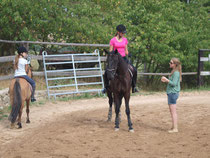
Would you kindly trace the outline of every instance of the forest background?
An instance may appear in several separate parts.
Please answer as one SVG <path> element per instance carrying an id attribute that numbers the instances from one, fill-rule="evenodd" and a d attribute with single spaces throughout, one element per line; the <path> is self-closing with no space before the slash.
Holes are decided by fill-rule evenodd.
<path id="1" fill-rule="evenodd" d="M 181 60 L 183 72 L 197 72 L 198 60 L 198 49 L 210 49 L 210 4 L 209 0 L 190 0 L 187 4 L 185 0 L 93 0 L 42 0 L 38 1 L 30 0 L 0 0 L 0 39 L 4 40 L 21 41 L 65 42 L 70 43 L 108 44 L 110 40 L 116 33 L 116 26 L 123 23 L 127 29 L 127 33 L 125 36 L 129 42 L 128 47 L 129 51 L 132 55 L 132 61 L 139 71 L 158 73 L 159 72 L 170 72 L 169 66 L 169 62 L 172 57 L 177 57 Z M 17 44 L 0 43 L 0 56 L 4 56 L 13 55 L 18 46 Z M 196 87 L 196 75 L 193 76 L 183 76 L 183 82 L 186 87 Z M 91 52 L 93 48 L 81 47 L 64 48 L 69 49 L 79 52 Z M 157 77 L 153 76 L 146 76 L 146 84 L 156 84 Z M 38 47 L 47 47 L 56 52 L 60 49 L 64 49 L 59 46 L 47 45 L 42 45 Z M 30 44 L 30 50 L 37 52 L 38 46 Z M 210 69 L 210 63 L 206 61 L 205 66 L 206 71 Z M 205 77 L 205 83 L 207 86 L 210 82 L 210 77 Z"/>

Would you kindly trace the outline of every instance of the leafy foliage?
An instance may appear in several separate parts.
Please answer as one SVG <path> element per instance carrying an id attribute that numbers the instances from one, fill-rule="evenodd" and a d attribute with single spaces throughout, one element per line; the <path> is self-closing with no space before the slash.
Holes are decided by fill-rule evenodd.
<path id="1" fill-rule="evenodd" d="M 163 0 L 159 1 L 155 0 L 126 0 L 122 1 L 118 0 L 64 0 L 60 1 L 56 0 L 44 0 L 40 1 L 24 0 L 0 0 L 0 39 L 13 40 L 22 40 L 45 41 L 64 42 L 75 43 L 108 44 L 110 39 L 116 34 L 115 27 L 119 24 L 124 24 L 127 28 L 128 33 L 126 35 L 129 41 L 128 49 L 132 54 L 134 64 L 140 69 L 144 67 L 144 71 L 149 72 L 170 72 L 168 63 L 171 57 L 179 57 L 182 63 L 184 72 L 191 72 L 197 70 L 197 57 L 198 49 L 203 48 L 209 49 L 210 45 L 210 24 L 208 11 L 210 7 L 208 0 L 190 0 L 189 4 L 181 0 Z M 6 44 L 0 44 L 1 51 L 1 55 L 5 55 L 5 51 L 8 55 L 13 53 L 16 47 Z M 91 48 L 77 47 L 77 51 L 91 51 Z M 55 46 L 49 46 L 58 49 L 61 47 Z M 153 78 L 152 79 L 147 81 L 150 82 Z"/>

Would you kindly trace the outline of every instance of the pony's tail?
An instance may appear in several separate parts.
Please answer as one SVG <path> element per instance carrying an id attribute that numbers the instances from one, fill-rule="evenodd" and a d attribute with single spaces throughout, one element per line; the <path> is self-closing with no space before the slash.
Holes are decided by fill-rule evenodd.
<path id="1" fill-rule="evenodd" d="M 9 120 L 12 122 L 10 123 L 14 123 L 16 120 L 18 114 L 20 110 L 22 102 L 21 93 L 21 89 L 19 81 L 19 79 L 16 79 L 16 81 L 14 85 L 14 94 L 13 94 L 14 96 L 12 108 L 11 113 L 9 117 Z"/>

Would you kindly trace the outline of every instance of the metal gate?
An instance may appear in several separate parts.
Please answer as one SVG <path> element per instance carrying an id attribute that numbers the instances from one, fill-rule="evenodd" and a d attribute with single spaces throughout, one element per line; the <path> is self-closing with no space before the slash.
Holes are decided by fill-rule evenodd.
<path id="1" fill-rule="evenodd" d="M 61 95 L 92 92 L 96 92 L 100 93 L 102 88 L 104 88 L 103 79 L 103 74 L 101 66 L 101 62 L 100 57 L 99 50 L 95 50 L 94 53 L 78 54 L 64 54 L 52 55 L 48 55 L 46 51 L 42 51 L 44 70 L 48 96 L 49 100 L 52 95 L 56 100 L 56 96 Z M 61 66 L 61 69 L 58 67 Z"/>

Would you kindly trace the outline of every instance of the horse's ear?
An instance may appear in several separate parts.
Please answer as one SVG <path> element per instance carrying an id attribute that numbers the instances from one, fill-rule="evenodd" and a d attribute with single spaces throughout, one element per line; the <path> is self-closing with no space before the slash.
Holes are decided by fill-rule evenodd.
<path id="1" fill-rule="evenodd" d="M 115 53 L 116 54 L 118 54 L 118 50 L 116 48 Z"/>
<path id="2" fill-rule="evenodd" d="M 104 50 L 106 54 L 108 54 L 110 53 L 105 49 Z"/>

